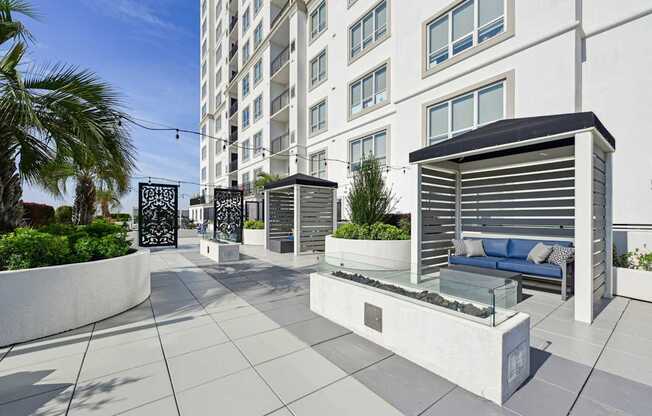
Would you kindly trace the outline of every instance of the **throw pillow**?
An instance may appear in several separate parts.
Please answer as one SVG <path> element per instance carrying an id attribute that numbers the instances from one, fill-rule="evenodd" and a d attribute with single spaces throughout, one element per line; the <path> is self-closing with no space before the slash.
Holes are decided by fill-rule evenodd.
<path id="1" fill-rule="evenodd" d="M 527 260 L 537 264 L 543 263 L 548 257 L 553 250 L 553 246 L 542 244 L 544 243 L 537 243 L 528 254 Z"/>
<path id="2" fill-rule="evenodd" d="M 560 266 L 565 263 L 574 256 L 574 248 L 570 247 L 565 247 L 557 245 L 554 245 L 550 254 L 548 257 L 547 262 L 553 264 Z"/>
<path id="3" fill-rule="evenodd" d="M 452 241 L 455 250 L 454 255 L 459 256 L 466 256 L 467 252 L 466 250 L 466 246 L 464 242 L 464 240 L 458 239 L 453 239 Z"/>
<path id="4" fill-rule="evenodd" d="M 486 256 L 485 252 L 483 247 L 482 240 L 464 240 L 466 247 L 467 257 Z"/>

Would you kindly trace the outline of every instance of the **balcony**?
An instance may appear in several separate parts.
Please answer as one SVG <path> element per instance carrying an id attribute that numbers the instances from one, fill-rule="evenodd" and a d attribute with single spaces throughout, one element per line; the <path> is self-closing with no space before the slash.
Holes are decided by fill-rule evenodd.
<path id="1" fill-rule="evenodd" d="M 238 110 L 238 103 L 237 101 L 233 103 L 232 103 L 229 109 L 229 116 L 232 117 L 237 114 Z"/>
<path id="2" fill-rule="evenodd" d="M 201 205 L 206 203 L 206 199 L 205 196 L 201 195 L 203 196 L 197 196 L 190 198 L 190 206 L 192 206 Z"/>
<path id="3" fill-rule="evenodd" d="M 229 163 L 229 173 L 232 173 L 237 171 L 238 169 L 238 164 L 237 160 L 234 160 Z"/>
<path id="4" fill-rule="evenodd" d="M 236 16 L 231 16 L 231 20 L 229 26 L 229 33 L 232 32 L 237 25 L 238 21 L 238 17 Z"/>
<path id="5" fill-rule="evenodd" d="M 285 132 L 285 133 L 271 140 L 271 154 L 273 155 L 281 152 L 289 148 L 289 132 Z"/>
<path id="6" fill-rule="evenodd" d="M 229 77 L 229 83 L 233 82 L 233 81 L 237 76 L 239 72 L 236 70 L 232 70 Z"/>
<path id="7" fill-rule="evenodd" d="M 231 145 L 237 142 L 238 140 L 238 134 L 237 129 L 236 127 L 235 131 L 232 131 L 229 136 L 229 145 Z"/>
<path id="8" fill-rule="evenodd" d="M 238 43 L 236 42 L 232 44 L 229 53 L 229 60 L 232 60 L 237 53 L 238 51 Z"/>
<path id="9" fill-rule="evenodd" d="M 273 28 L 277 22 L 279 18 L 283 15 L 290 3 L 290 1 L 288 0 L 273 18 L 271 21 L 270 26 L 270 28 Z"/>
<path id="10" fill-rule="evenodd" d="M 253 182 L 246 182 L 241 185 L 241 188 L 243 192 L 243 196 L 247 196 L 255 194 L 256 190 L 255 185 Z"/>
<path id="11" fill-rule="evenodd" d="M 289 103 L 289 89 L 287 89 L 281 93 L 275 98 L 272 101 L 270 105 L 270 114 L 274 115 L 279 112 L 283 109 L 287 107 Z"/>
<path id="12" fill-rule="evenodd" d="M 284 49 L 271 61 L 270 66 L 270 71 L 271 75 L 269 76 L 274 76 L 289 60 L 290 53 L 289 52 L 289 46 Z"/>

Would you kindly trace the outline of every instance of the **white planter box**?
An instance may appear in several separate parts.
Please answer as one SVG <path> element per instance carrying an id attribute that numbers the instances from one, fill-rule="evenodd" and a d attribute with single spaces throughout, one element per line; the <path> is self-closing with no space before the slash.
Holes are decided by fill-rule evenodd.
<path id="1" fill-rule="evenodd" d="M 150 287 L 149 251 L 143 250 L 125 256 L 99 261 L 21 270 L 0 272 L 0 346 L 23 342 L 55 334 L 87 325 L 123 312 L 141 303 L 150 296 Z"/>
<path id="2" fill-rule="evenodd" d="M 339 259 L 348 261 L 361 263 L 360 269 L 373 270 L 409 270 L 411 258 L 411 240 L 357 240 L 336 238 L 329 234 L 325 239 L 325 261 L 330 264 L 337 265 Z"/>
<path id="3" fill-rule="evenodd" d="M 265 229 L 243 229 L 243 244 L 250 245 L 263 246 L 265 241 Z"/>
<path id="4" fill-rule="evenodd" d="M 494 328 L 462 317 L 457 312 L 385 291 L 321 273 L 312 273 L 311 277 L 310 304 L 313 311 L 398 354 L 480 396 L 502 405 L 526 379 L 530 372 L 529 316 L 520 312 Z M 365 304 L 380 308 L 382 330 L 378 331 L 365 325 Z"/>
<path id="5" fill-rule="evenodd" d="M 206 239 L 200 239 L 200 254 L 201 254 L 213 260 L 218 263 L 230 262 L 239 260 L 239 252 L 240 244 L 236 243 L 227 243 L 214 241 Z"/>
<path id="6" fill-rule="evenodd" d="M 613 267 L 613 286 L 614 294 L 617 295 L 645 301 L 652 302 L 652 272 L 632 269 Z"/>

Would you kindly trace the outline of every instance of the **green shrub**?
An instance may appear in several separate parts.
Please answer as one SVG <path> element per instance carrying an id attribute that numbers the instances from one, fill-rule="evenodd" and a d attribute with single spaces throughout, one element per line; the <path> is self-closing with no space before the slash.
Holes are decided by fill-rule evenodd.
<path id="1" fill-rule="evenodd" d="M 12 270 L 64 264 L 70 262 L 73 258 L 67 238 L 68 237 L 54 235 L 27 228 L 20 228 L 11 233 L 3 235 L 0 239 L 0 270 Z"/>
<path id="2" fill-rule="evenodd" d="M 60 206 L 56 209 L 54 214 L 56 223 L 63 224 L 72 224 L 72 218 L 73 210 L 71 206 Z"/>
<path id="3" fill-rule="evenodd" d="M 396 205 L 396 199 L 391 190 L 386 187 L 385 180 L 382 169 L 378 160 L 374 158 L 365 157 L 361 162 L 359 170 L 354 174 L 350 189 L 345 198 L 347 204 L 351 222 L 355 224 L 364 224 L 371 225 L 380 222 L 384 222 Z"/>
<path id="4" fill-rule="evenodd" d="M 252 229 L 256 230 L 260 229 L 264 229 L 264 222 L 259 220 L 246 220 L 244 223 L 244 228 L 247 229 Z"/>
<path id="5" fill-rule="evenodd" d="M 92 237 L 96 237 L 100 238 L 108 235 L 121 234 L 126 234 L 126 230 L 119 224 L 113 224 L 108 222 L 104 219 L 96 219 L 90 224 L 84 227 L 84 230 Z"/>
<path id="6" fill-rule="evenodd" d="M 614 267 L 626 268 L 647 271 L 652 271 L 652 253 L 643 252 L 637 248 L 633 251 L 628 252 L 618 255 L 614 245 L 613 252 L 614 252 L 613 259 L 613 263 Z"/>
<path id="7" fill-rule="evenodd" d="M 49 224 L 53 222 L 55 217 L 55 212 L 53 207 L 49 205 L 36 203 L 23 202 L 23 218 L 26 222 L 28 224 L 32 226 L 40 226 Z"/>
<path id="8" fill-rule="evenodd" d="M 378 222 L 372 225 L 362 225 L 350 223 L 340 225 L 334 234 L 334 238 L 365 240 L 410 240 L 410 233 L 395 226 Z"/>

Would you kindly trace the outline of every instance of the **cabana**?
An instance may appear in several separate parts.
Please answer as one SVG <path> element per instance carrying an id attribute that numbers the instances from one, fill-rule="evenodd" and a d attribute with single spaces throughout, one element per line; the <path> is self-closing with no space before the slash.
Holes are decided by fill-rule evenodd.
<path id="1" fill-rule="evenodd" d="M 410 153 L 410 162 L 417 165 L 417 195 L 413 209 L 412 234 L 412 281 L 417 284 L 423 277 L 447 266 L 453 238 L 492 237 L 537 240 L 562 240 L 571 242 L 575 249 L 573 278 L 566 282 L 575 293 L 575 320 L 590 323 L 594 316 L 594 305 L 604 296 L 612 296 L 612 155 L 615 150 L 615 139 L 592 112 L 501 120 Z"/>
<path id="2" fill-rule="evenodd" d="M 265 197 L 265 248 L 280 253 L 292 252 L 296 255 L 306 252 L 324 251 L 326 235 L 332 234 L 337 226 L 337 183 L 303 174 L 296 174 L 266 185 L 264 189 Z"/>

